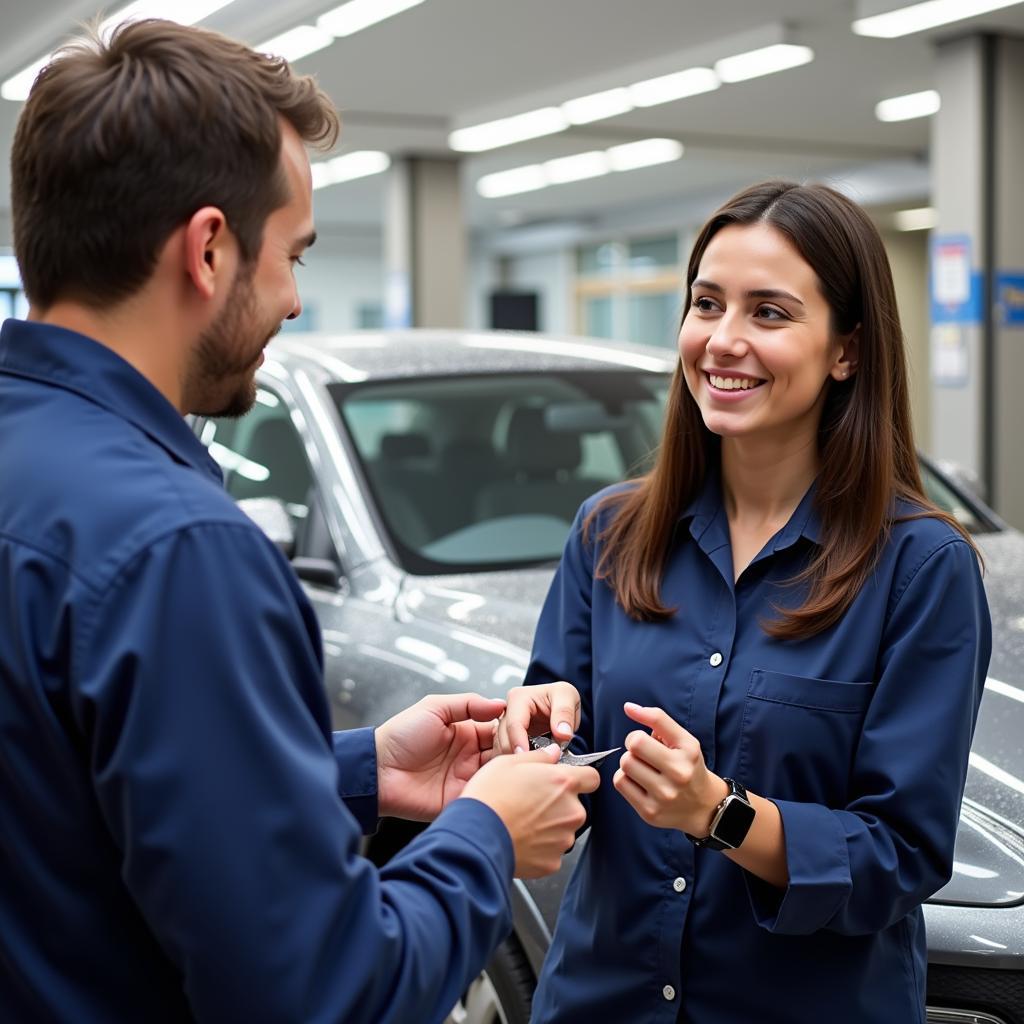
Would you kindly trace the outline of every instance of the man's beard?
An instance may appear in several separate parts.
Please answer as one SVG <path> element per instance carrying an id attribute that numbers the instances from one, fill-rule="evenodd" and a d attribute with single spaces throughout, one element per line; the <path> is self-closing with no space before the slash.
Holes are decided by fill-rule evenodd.
<path id="1" fill-rule="evenodd" d="M 280 329 L 280 320 L 269 326 L 259 324 L 259 310 L 253 283 L 253 268 L 239 267 L 225 306 L 215 322 L 202 334 L 186 375 L 185 390 L 189 412 L 208 417 L 239 417 L 251 410 L 256 398 L 255 371 L 260 354 L 267 343 Z"/>

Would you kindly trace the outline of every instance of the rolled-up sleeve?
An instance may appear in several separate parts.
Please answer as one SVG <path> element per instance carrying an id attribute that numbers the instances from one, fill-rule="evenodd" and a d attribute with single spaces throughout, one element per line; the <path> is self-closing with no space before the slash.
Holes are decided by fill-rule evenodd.
<path id="1" fill-rule="evenodd" d="M 231 522 L 195 525 L 154 542 L 122 569 L 81 626 L 74 653 L 80 682 L 76 713 L 89 755 L 97 799 L 122 862 L 122 879 L 163 950 L 178 968 L 195 1018 L 210 1021 L 396 1022 L 443 1019 L 511 925 L 508 893 L 513 867 L 512 841 L 497 815 L 476 800 L 458 800 L 383 870 L 359 856 L 360 830 L 345 805 L 354 801 L 365 826 L 376 813 L 375 764 L 370 730 L 332 743 L 312 611 L 282 558 L 255 529 Z"/>
<path id="2" fill-rule="evenodd" d="M 948 539 L 909 569 L 891 596 L 879 660 L 877 684 L 868 708 L 851 769 L 848 805 L 840 808 L 775 799 L 782 818 L 789 875 L 787 889 L 776 889 L 744 872 L 756 921 L 767 930 L 785 934 L 807 934 L 822 929 L 853 935 L 879 931 L 894 923 L 941 888 L 951 875 L 956 831 L 968 765 L 968 757 L 991 649 L 991 623 L 975 554 L 962 539 Z"/>

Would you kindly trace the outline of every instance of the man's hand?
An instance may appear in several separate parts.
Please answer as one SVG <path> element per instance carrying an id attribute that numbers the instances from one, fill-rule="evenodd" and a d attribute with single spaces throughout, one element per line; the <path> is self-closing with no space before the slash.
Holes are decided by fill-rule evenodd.
<path id="1" fill-rule="evenodd" d="M 674 828 L 699 837 L 707 835 L 715 808 L 728 794 L 728 784 L 707 769 L 699 743 L 696 738 L 661 709 L 626 703 L 624 709 L 629 717 L 652 730 L 651 734 L 639 730 L 629 733 L 625 741 L 626 751 L 620 759 L 620 766 L 613 778 L 613 785 L 647 823 L 661 828 Z"/>
<path id="2" fill-rule="evenodd" d="M 510 691 L 507 698 L 507 709 L 500 721 L 494 741 L 495 750 L 503 754 L 529 750 L 529 737 L 550 731 L 555 741 L 564 742 L 572 738 L 580 720 L 580 696 L 575 687 L 568 682 L 560 681 L 542 685 L 517 687 Z"/>
<path id="3" fill-rule="evenodd" d="M 493 756 L 494 722 L 506 707 L 504 701 L 467 693 L 455 695 L 430 695 L 390 719 L 375 730 L 378 777 L 379 814 L 421 821 L 432 821 L 450 801 L 461 795 L 467 783 Z"/>
<path id="4" fill-rule="evenodd" d="M 504 823 L 513 842 L 515 859 L 515 876 L 522 878 L 536 878 L 552 873 L 560 867 L 562 855 L 573 845 L 576 832 L 585 823 L 585 811 L 578 794 L 593 792 L 600 784 L 600 776 L 593 767 L 578 767 L 553 763 L 561 752 L 556 743 L 527 753 L 496 757 L 466 785 L 463 795 L 477 799 L 491 807 Z"/>

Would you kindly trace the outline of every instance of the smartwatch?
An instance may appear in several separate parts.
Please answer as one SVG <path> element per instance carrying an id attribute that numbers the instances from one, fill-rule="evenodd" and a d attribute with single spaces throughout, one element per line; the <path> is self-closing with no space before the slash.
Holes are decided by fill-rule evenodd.
<path id="1" fill-rule="evenodd" d="M 739 847 L 746 837 L 753 822 L 756 812 L 748 799 L 745 787 L 732 779 L 724 777 L 723 781 L 729 786 L 730 792 L 717 807 L 712 818 L 708 835 L 700 838 L 687 834 L 696 847 L 701 847 L 712 850 L 735 849 Z"/>

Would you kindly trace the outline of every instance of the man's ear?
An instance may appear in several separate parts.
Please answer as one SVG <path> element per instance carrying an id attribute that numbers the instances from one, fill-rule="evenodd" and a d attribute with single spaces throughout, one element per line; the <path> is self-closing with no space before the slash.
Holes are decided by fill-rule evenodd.
<path id="1" fill-rule="evenodd" d="M 857 324 L 853 331 L 839 339 L 841 347 L 830 373 L 833 378 L 840 381 L 848 379 L 854 375 L 858 367 L 859 356 L 861 325 Z"/>
<path id="2" fill-rule="evenodd" d="M 185 226 L 184 241 L 185 271 L 193 286 L 203 299 L 212 299 L 219 290 L 229 285 L 234 276 L 237 259 L 237 243 L 228 227 L 223 211 L 209 205 L 195 212 Z"/>

